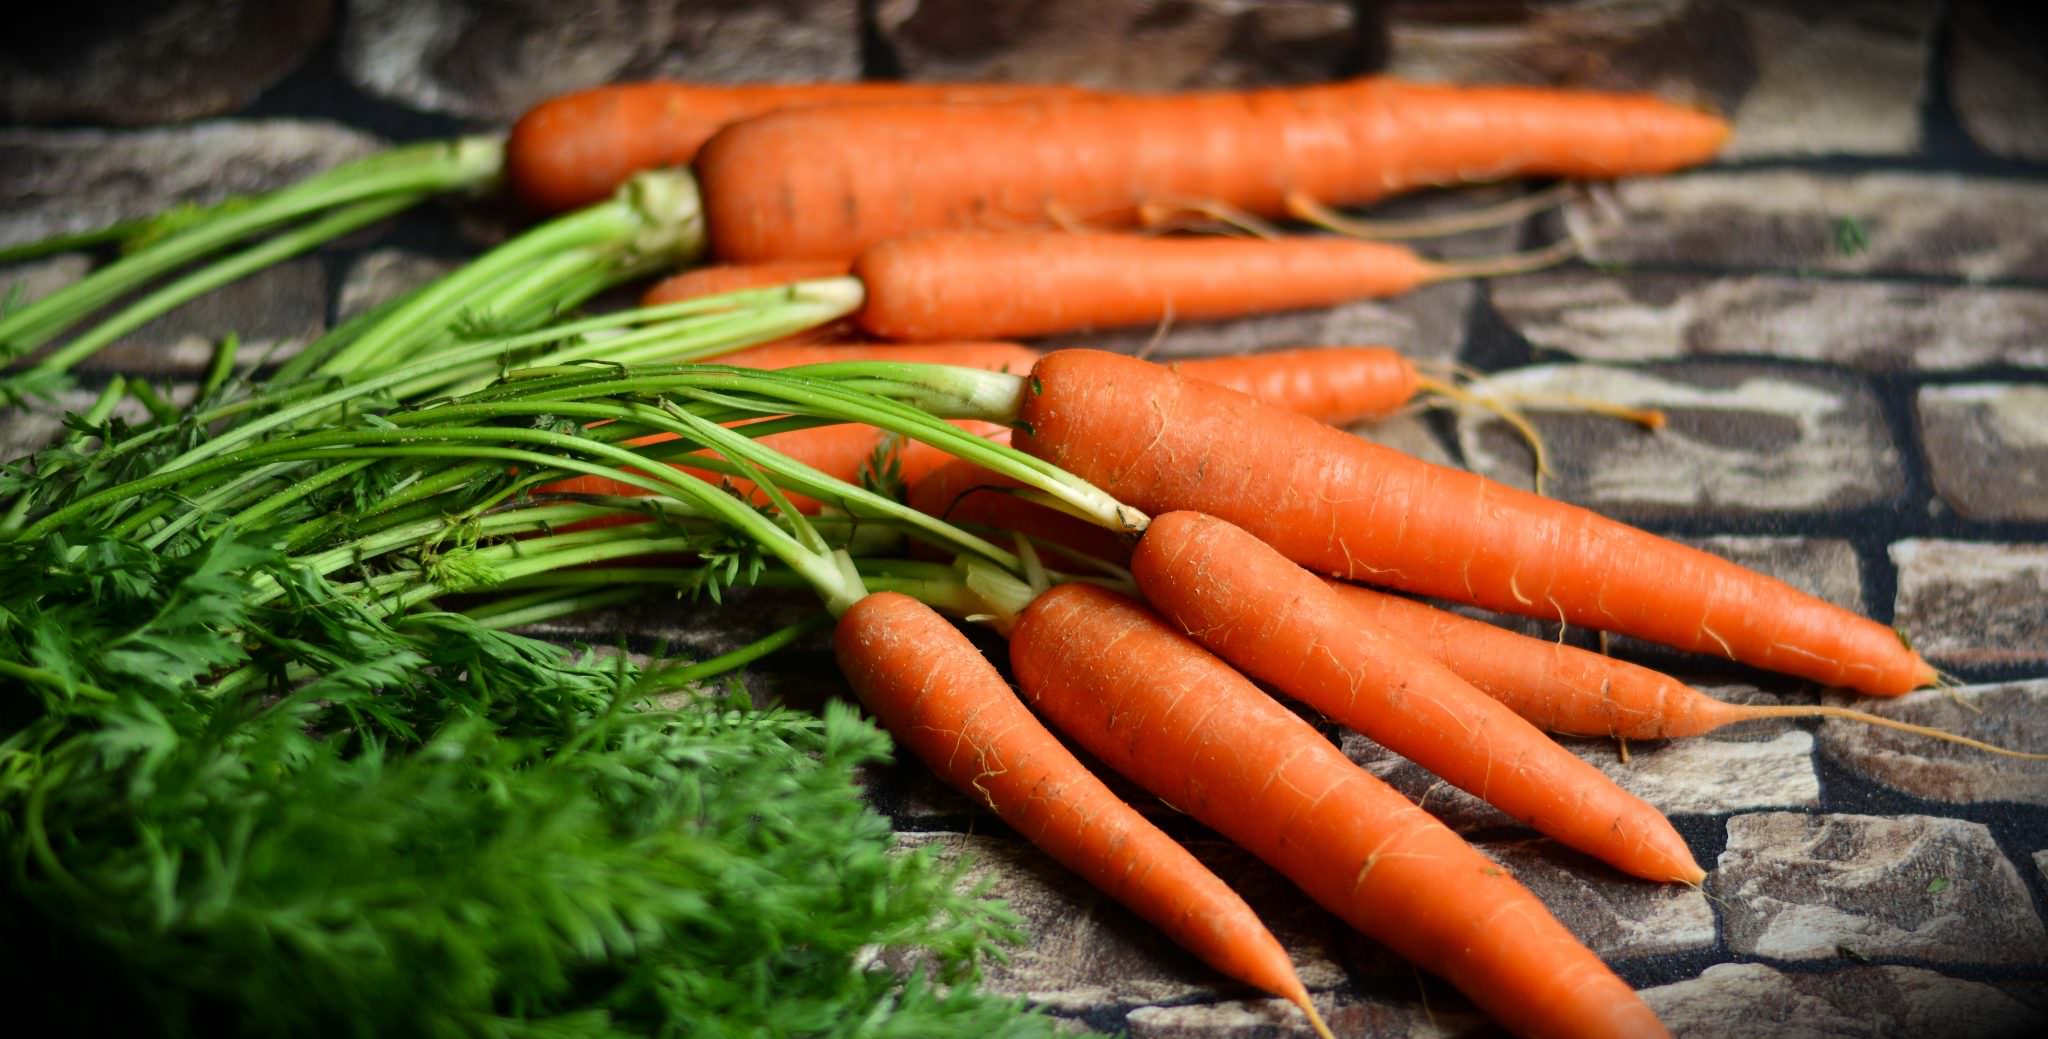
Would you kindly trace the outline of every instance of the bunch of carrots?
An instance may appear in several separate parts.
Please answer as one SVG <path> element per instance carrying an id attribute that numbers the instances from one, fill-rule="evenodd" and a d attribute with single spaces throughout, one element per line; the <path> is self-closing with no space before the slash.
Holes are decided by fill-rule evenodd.
<path id="1" fill-rule="evenodd" d="M 943 778 L 1223 973 L 1292 1002 L 1329 1035 L 1284 949 L 1228 887 L 1092 775 L 1053 731 L 1258 856 L 1335 914 L 1456 985 L 1517 1036 L 1663 1035 L 1648 1006 L 1505 870 L 1350 760 L 1255 681 L 1373 738 L 1548 835 L 1646 881 L 1697 884 L 1705 874 L 1669 820 L 1549 738 L 1548 732 L 1666 740 L 1764 716 L 1836 716 L 1914 728 L 1843 708 L 1729 706 L 1649 669 L 1452 615 L 1391 591 L 1613 631 L 1881 697 L 1936 683 L 1938 674 L 1893 631 L 1764 576 L 1578 508 L 1370 444 L 1339 427 L 1396 412 L 1421 395 L 1472 396 L 1383 348 L 1314 349 L 1168 365 L 1083 349 L 1042 354 L 1007 337 L 1309 306 L 1404 291 L 1442 278 L 1503 275 L 1567 257 L 1569 247 L 1453 265 L 1369 237 L 1415 230 L 1363 224 L 1335 211 L 1416 188 L 1525 175 L 1588 178 L 1661 173 L 1709 160 L 1729 131 L 1719 118 L 1645 98 L 1508 88 L 1457 88 L 1368 79 L 1311 88 L 1183 95 L 1108 94 L 1058 87 L 878 84 L 725 88 L 648 84 L 593 90 L 540 105 L 514 128 L 503 155 L 510 188 L 538 212 L 597 204 L 640 170 L 691 163 L 709 252 L 722 265 L 685 272 L 648 293 L 650 307 L 769 285 L 855 285 L 862 302 L 840 323 L 723 357 L 749 393 L 787 396 L 747 422 L 671 421 L 643 407 L 647 429 L 624 441 L 645 468 L 556 479 L 533 489 L 538 499 L 615 500 L 706 477 L 796 525 L 841 500 L 833 486 L 889 470 L 918 512 L 1018 546 L 1015 570 L 963 558 L 945 594 L 870 593 L 828 554 L 788 550 L 834 617 L 840 667 L 868 711 Z M 1021 696 L 933 605 L 989 623 L 1004 634 Z M 1189 212 L 1248 234 L 1166 234 Z M 1307 220 L 1341 235 L 1278 234 L 1276 220 Z M 700 395 L 722 392 L 710 369 L 681 374 Z M 624 511 L 602 522 L 660 522 L 652 513 Z M 838 424 L 775 426 L 800 414 Z"/>

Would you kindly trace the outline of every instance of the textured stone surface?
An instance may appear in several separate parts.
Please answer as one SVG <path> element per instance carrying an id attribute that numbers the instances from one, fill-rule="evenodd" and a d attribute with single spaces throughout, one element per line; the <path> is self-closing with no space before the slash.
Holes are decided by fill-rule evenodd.
<path id="1" fill-rule="evenodd" d="M 1608 962 L 1638 957 L 1704 950 L 1715 946 L 1716 930 L 1714 915 L 1704 891 L 1678 885 L 1645 883 L 1603 867 L 1548 840 L 1487 843 L 1481 848 L 1518 878 L 1588 947 Z"/>
<path id="2" fill-rule="evenodd" d="M 1894 623 L 1909 634 L 1919 652 L 1940 664 L 1971 666 L 2037 662 L 2048 659 L 2048 545 L 1911 539 L 1893 543 L 1888 552 L 1899 573 Z"/>
<path id="3" fill-rule="evenodd" d="M 1975 279 L 2048 279 L 2048 239 L 2032 232 L 2048 221 L 2048 183 L 1908 172 L 1832 173 L 1780 170 L 1703 172 L 1620 181 L 1612 194 L 1613 212 L 1597 207 L 1603 203 L 1575 203 L 1566 210 L 1592 261 L 1607 263 L 1675 263 L 1737 269 L 1904 273 Z"/>
<path id="4" fill-rule="evenodd" d="M 11 299 L 20 304 L 32 302 L 82 277 L 92 268 L 90 257 L 74 253 L 57 255 L 18 264 L 0 266 L 0 299 Z"/>
<path id="5" fill-rule="evenodd" d="M 1805 731 L 1785 727 L 1769 739 L 1696 738 L 1649 745 L 1630 743 L 1629 760 L 1622 763 L 1614 742 L 1560 737 L 1559 742 L 1598 768 L 1624 789 L 1669 815 L 1695 815 L 1764 808 L 1818 806 L 1821 787 L 1812 760 L 1813 737 Z M 1347 755 L 1460 832 L 1518 825 L 1513 819 L 1362 736 L 1346 732 L 1341 745 Z"/>
<path id="6" fill-rule="evenodd" d="M 1393 299 L 1361 301 L 1326 309 L 1293 311 L 1227 320 L 1173 323 L 1161 339 L 1156 328 L 1131 328 L 1067 334 L 1034 341 L 1035 345 L 1050 348 L 1079 346 L 1140 354 L 1158 338 L 1157 348 L 1145 356 L 1161 359 L 1252 352 L 1263 349 L 1316 345 L 1391 345 L 1415 360 L 1443 362 L 1455 356 L 1475 290 L 1470 284 L 1444 283 Z"/>
<path id="7" fill-rule="evenodd" d="M 341 46 L 345 72 L 362 90 L 419 108 L 487 119 L 509 120 L 545 97 L 608 82 L 652 78 L 710 81 L 844 80 L 860 72 L 856 0 L 711 0 L 687 4 L 664 0 L 608 0 L 592 4 L 563 4 L 545 0 L 508 0 L 485 7 L 453 0 L 351 0 Z"/>
<path id="8" fill-rule="evenodd" d="M 1163 1007 L 1143 1007 L 1130 1012 L 1125 1022 L 1133 1039 L 1300 1039 L 1314 1034 L 1300 1013 L 1279 1000 Z M 1469 1035 L 1484 1027 L 1486 1019 L 1475 1011 L 1454 1007 L 1446 1008 L 1417 1001 L 1403 1002 L 1341 998 L 1334 1000 L 1319 995 L 1316 1000 L 1328 1026 L 1339 1036 L 1370 1036 L 1376 1039 L 1448 1039 Z"/>
<path id="9" fill-rule="evenodd" d="M 2048 386 L 1983 383 L 1922 388 L 1916 399 L 1922 445 L 1936 490 L 1965 519 L 2048 521 Z"/>
<path id="10" fill-rule="evenodd" d="M 987 80 L 1072 83 L 1100 87 L 1151 89 L 1327 80 L 1349 71 L 1359 44 L 1354 6 L 1339 0 L 1289 0 L 1252 4 L 1229 0 L 880 0 L 873 9 L 876 29 L 907 78 L 925 80 Z"/>
<path id="11" fill-rule="evenodd" d="M 2037 331 L 2048 323 L 2048 292 L 2017 287 L 1951 286 L 1899 281 L 1846 281 L 1766 275 L 1720 277 L 1678 273 L 1567 270 L 1499 280 L 1488 287 L 1493 311 L 1537 348 L 1565 352 L 1583 360 L 1616 362 L 1730 355 L 1757 355 L 1877 370 L 1949 370 L 1996 363 L 2048 369 L 2048 342 Z"/>
<path id="12" fill-rule="evenodd" d="M 1739 3 L 1710 0 L 1646 0 L 1642 2 L 1497 5 L 1513 21 L 1438 16 L 1428 5 L 1407 5 L 1391 28 L 1392 72 L 1413 77 L 1459 81 L 1515 81 L 1615 90 L 1647 90 L 1678 100 L 1707 102 L 1730 116 L 1736 130 L 1724 153 L 1729 157 L 1825 154 L 1905 154 L 1919 149 L 1918 112 L 1934 28 L 1934 6 L 1909 0 L 1883 0 L 1822 4 Z"/>
<path id="13" fill-rule="evenodd" d="M 333 13 L 331 0 L 188 0 L 142 5 L 122 0 L 85 0 L 61 4 L 25 5 L 10 15 L 9 31 L 0 37 L 0 121 L 37 123 L 82 120 L 117 125 L 167 123 L 220 114 L 238 108 L 299 66 L 328 34 Z"/>
<path id="14" fill-rule="evenodd" d="M 433 280 L 456 268 L 460 262 L 392 249 L 378 249 L 359 256 L 346 273 L 337 293 L 336 320 L 343 321 Z"/>
<path id="15" fill-rule="evenodd" d="M 207 123 L 181 128 L 136 131 L 0 129 L 0 211 L 0 246 L 94 228 L 120 220 L 150 215 L 182 202 L 209 203 L 231 196 L 279 187 L 379 148 L 382 142 L 362 132 L 329 123 L 295 120 L 263 120 Z"/>
<path id="16" fill-rule="evenodd" d="M 1855 773 L 1921 798 L 1952 803 L 2003 801 L 2048 806 L 2048 761 L 2019 760 L 1919 735 L 1905 733 L 1848 720 L 1829 720 L 1821 726 L 1817 737 L 1822 753 Z M 2048 679 L 1918 691 L 1896 699 L 1846 698 L 1836 702 L 1886 718 L 1930 727 L 2010 749 L 2048 755 Z"/>
<path id="17" fill-rule="evenodd" d="M 1642 994 L 1677 1039 L 1713 1039 L 1738 1033 L 1730 1027 L 1739 1022 L 1739 1033 L 1797 1039 L 1952 1037 L 1959 1039 L 2017 1039 L 2048 1027 L 2048 1014 L 1982 982 L 1954 978 L 1919 967 L 1891 966 L 1852 967 L 1820 973 L 1788 973 L 1757 963 L 1723 963 L 1708 967 L 1697 978 L 1645 990 Z"/>
<path id="18" fill-rule="evenodd" d="M 1729 819 L 1727 847 L 1706 883 L 1722 909 L 1727 946 L 1738 954 L 1789 960 L 1826 960 L 1855 955 L 1870 960 L 1916 959 L 1955 963 L 2048 965 L 2048 934 L 2017 871 L 1983 824 L 1934 816 L 1807 815 L 1790 813 L 1757 813 Z"/>
<path id="19" fill-rule="evenodd" d="M 267 355 L 273 359 L 286 358 L 325 329 L 324 315 L 328 312 L 327 276 L 318 258 L 304 257 L 269 267 L 187 303 L 129 334 L 79 365 L 78 369 L 199 375 L 211 361 L 219 340 L 231 331 L 240 337 L 237 365 L 248 368 Z"/>
<path id="20" fill-rule="evenodd" d="M 1545 490 L 1560 499 L 1638 517 L 1756 513 L 1851 508 L 1890 499 L 1903 492 L 1903 473 L 1874 394 L 1862 382 L 1831 371 L 1774 369 L 1733 363 L 1695 363 L 1648 369 L 1577 365 L 1539 365 L 1497 374 L 1489 382 L 1502 393 L 1565 394 L 1665 411 L 1669 424 L 1655 433 L 1613 418 L 1543 413 L 1535 421 L 1548 442 L 1554 473 Z M 1458 422 L 1459 443 L 1469 466 L 1486 476 L 1527 488 L 1533 461 L 1525 444 L 1497 419 L 1467 414 Z"/>
<path id="21" fill-rule="evenodd" d="M 1042 853 L 1009 839 L 948 833 L 903 834 L 906 845 L 937 845 L 946 856 L 967 855 L 972 863 L 969 882 L 984 881 L 1020 915 L 1035 939 L 988 973 L 992 990 L 1027 996 L 1055 1010 L 1078 1010 L 1098 1005 L 1176 1001 L 1198 996 L 1240 998 L 1255 995 L 1248 987 L 1223 976 L 1165 940 L 1139 918 L 1102 895 Z M 1291 955 L 1301 978 L 1313 990 L 1340 984 L 1344 976 L 1329 937 L 1333 922 L 1270 870 L 1218 841 L 1188 841 L 1190 850 L 1245 898 Z"/>
<path id="22" fill-rule="evenodd" d="M 1991 2 L 1987 0 L 1960 0 L 1952 6 L 1949 64 L 1950 99 L 1969 137 L 1987 151 L 2000 156 L 2037 161 L 2048 160 L 2048 52 L 2041 41 L 2048 38 L 2048 20 L 2043 19 L 2038 6 Z"/>

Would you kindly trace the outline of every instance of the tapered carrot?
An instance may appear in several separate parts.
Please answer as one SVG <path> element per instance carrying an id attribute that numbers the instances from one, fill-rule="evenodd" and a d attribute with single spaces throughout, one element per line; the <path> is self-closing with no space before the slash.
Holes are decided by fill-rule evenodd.
<path id="1" fill-rule="evenodd" d="M 1880 695 L 1895 695 L 1935 681 L 1936 672 L 1891 630 L 1759 573 L 1580 508 L 1508 487 L 1470 473 L 1430 464 L 1232 391 L 1121 355 L 1075 350 L 1047 354 L 1022 383 L 1015 445 L 1099 486 L 1120 501 L 1150 513 L 1192 508 L 1236 523 L 1296 561 L 1317 571 L 1505 611 L 1626 633 L 1689 651 L 1713 652 L 1745 663 Z"/>
<path id="2" fill-rule="evenodd" d="M 1154 516 L 1131 559 L 1131 570 L 1148 602 L 1175 626 L 1247 674 L 1313 707 L 1536 829 L 1624 871 L 1648 879 L 1696 884 L 1705 876 L 1684 841 L 1663 815 L 1427 654 L 1358 612 L 1321 581 L 1248 533 L 1224 520 L 1189 511 Z"/>
<path id="3" fill-rule="evenodd" d="M 1740 722 L 1774 718 L 1829 718 L 1889 728 L 2007 756 L 2041 760 L 2048 755 L 2011 750 L 1949 732 L 1834 705 L 1764 705 L 1727 703 L 1651 668 L 1553 640 L 1533 638 L 1499 626 L 1347 582 L 1324 579 L 1360 615 L 1432 657 L 1539 728 L 1560 734 L 1650 740 L 1695 737 Z"/>
<path id="4" fill-rule="evenodd" d="M 1307 87 L 963 105 L 884 105 L 780 111 L 734 124 L 707 141 L 696 158 L 712 249 L 724 261 L 852 257 L 873 243 L 919 231 L 969 228 L 1003 230 L 1078 222 L 1106 229 L 1138 227 L 1147 203 L 1210 202 L 1262 217 L 1282 217 L 1293 200 L 1352 205 L 1420 187 L 1524 175 L 1603 177 L 1664 172 L 1704 161 L 1718 149 L 1730 128 L 1718 118 L 1648 97 L 1516 87 L 1453 87 L 1370 78 Z"/>
<path id="5" fill-rule="evenodd" d="M 510 131 L 505 150 L 506 175 L 516 198 L 537 212 L 554 213 L 602 201 L 637 171 L 690 163 L 705 140 L 723 126 L 755 115 L 791 107 L 898 102 L 942 102 L 1083 94 L 1080 88 L 1051 85 L 984 83 L 856 83 L 722 84 L 652 81 L 603 86 L 550 98 L 524 113 Z"/>
<path id="6" fill-rule="evenodd" d="M 960 632 L 922 602 L 884 591 L 860 600 L 839 619 L 833 639 L 840 668 L 862 701 L 886 729 L 946 782 L 988 808 L 1035 846 L 1156 926 L 1168 937 L 1223 973 L 1297 1004 L 1325 1039 L 1330 1036 L 1284 950 L 1246 903 L 1200 862 L 1102 784 L 1023 705 L 1000 674 Z"/>
<path id="7" fill-rule="evenodd" d="M 1565 259 L 1573 245 L 1568 240 L 1546 251 L 1488 261 L 1435 263 L 1402 245 L 1331 236 L 1291 236 L 1274 239 L 1211 236 L 1165 237 L 1131 234 L 973 230 L 930 232 L 882 241 L 863 250 L 851 268 L 868 295 L 855 321 L 869 334 L 900 341 L 1024 337 L 1188 319 L 1200 320 L 1333 305 L 1353 300 L 1398 295 L 1434 282 L 1528 270 Z"/>
<path id="8" fill-rule="evenodd" d="M 1513 877 L 1424 811 L 1354 764 L 1313 728 L 1144 608 L 1097 586 L 1076 583 L 1055 586 L 1027 607 L 1011 636 L 1012 665 L 1027 700 L 1060 731 L 1118 771 L 1271 864 L 1322 905 L 1423 968 L 1449 980 L 1513 1033 L 1527 1037 L 1643 1037 L 1667 1034 L 1648 1007 Z"/>

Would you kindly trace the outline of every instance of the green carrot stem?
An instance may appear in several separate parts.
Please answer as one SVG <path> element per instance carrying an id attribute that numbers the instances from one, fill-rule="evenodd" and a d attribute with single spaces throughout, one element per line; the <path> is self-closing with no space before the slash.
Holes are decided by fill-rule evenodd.
<path id="1" fill-rule="evenodd" d="M 136 301 L 86 332 L 36 361 L 29 371 L 36 374 L 62 372 L 128 333 L 187 301 L 359 228 L 388 217 L 417 203 L 423 195 L 407 194 L 375 198 L 345 206 L 314 221 L 179 278 Z"/>
<path id="2" fill-rule="evenodd" d="M 496 177 L 502 164 L 502 144 L 495 138 L 473 137 L 397 148 L 353 162 L 221 211 L 125 257 L 0 319 L 0 362 L 19 356 L 54 338 L 73 323 L 151 279 L 241 239 L 316 213 L 380 196 L 399 195 L 419 199 L 430 193 L 481 185 Z"/>

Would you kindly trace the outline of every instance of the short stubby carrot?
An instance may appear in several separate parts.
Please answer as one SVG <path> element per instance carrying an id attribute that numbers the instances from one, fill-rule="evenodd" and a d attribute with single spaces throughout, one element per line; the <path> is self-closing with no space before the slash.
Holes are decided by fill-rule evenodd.
<path id="1" fill-rule="evenodd" d="M 1073 582 L 1053 587 L 1026 608 L 1011 636 L 1011 660 L 1025 697 L 1054 727 L 1108 765 L 1274 866 L 1319 903 L 1422 968 L 1448 980 L 1519 1037 L 1634 1038 L 1667 1034 L 1652 1012 L 1630 988 L 1556 920 L 1526 887 L 1439 821 L 1351 762 L 1315 729 L 1142 606 L 1097 586 Z"/>
<path id="2" fill-rule="evenodd" d="M 1877 695 L 1896 695 L 1935 681 L 1936 672 L 1891 629 L 1739 565 L 1571 505 L 1517 490 L 1471 473 L 1433 465 L 1247 396 L 1117 354 L 1072 349 L 1048 354 L 1035 366 L 1021 393 L 1015 446 L 1082 477 L 1128 505 L 1152 513 L 1189 509 L 1229 519 L 1297 562 L 1319 572 L 1514 613 L 1619 632 Z"/>
<path id="3" fill-rule="evenodd" d="M 1182 847 L 1107 788 L 1030 713 L 992 664 L 961 633 L 924 603 L 900 594 L 882 591 L 858 600 L 837 622 L 833 643 L 839 666 L 861 700 L 887 731 L 949 784 L 985 806 L 1026 839 L 1219 971 L 1301 1006 L 1321 1034 L 1328 1035 L 1286 952 L 1243 899 Z"/>
<path id="4" fill-rule="evenodd" d="M 1550 837 L 1640 878 L 1696 884 L 1705 877 L 1686 844 L 1664 815 L 1438 661 L 1355 610 L 1324 583 L 1234 524 L 1199 513 L 1174 512 L 1153 516 L 1131 559 L 1131 570 L 1148 602 L 1166 619 L 1247 674 L 1313 707 Z"/>
<path id="5" fill-rule="evenodd" d="M 1148 204 L 1190 202 L 1221 205 L 1264 217 L 1281 217 L 1304 198 L 1330 204 L 1360 204 L 1419 187 L 1528 175 L 1601 178 L 1665 172 L 1704 161 L 1717 151 L 1730 129 L 1720 118 L 1645 96 L 1503 86 L 1457 87 L 1367 78 L 1305 87 L 958 105 L 884 105 L 780 111 L 735 124 L 706 141 L 694 166 L 702 186 L 711 248 L 724 261 L 852 257 L 877 242 L 925 230 L 1046 227 L 1076 222 L 1103 229 L 1140 227 Z"/>
<path id="6" fill-rule="evenodd" d="M 1436 281 L 1465 276 L 1466 266 L 1431 262 L 1405 246 L 1326 235 L 1299 235 L 1272 239 L 1213 236 L 1170 237 L 1135 234 L 972 230 L 928 232 L 880 242 L 862 251 L 852 267 L 868 295 L 855 320 L 867 334 L 901 341 L 1023 337 L 1331 306 L 1353 300 L 1398 295 Z"/>
<path id="7" fill-rule="evenodd" d="M 1052 85 L 988 83 L 786 83 L 725 84 L 648 81 L 603 86 L 550 98 L 528 110 L 513 126 L 505 147 L 506 176 L 517 199 L 538 213 L 556 213 L 601 201 L 637 172 L 691 162 L 701 145 L 720 128 L 746 118 L 789 107 L 886 102 L 921 103 L 1085 94 L 1081 88 Z"/>

